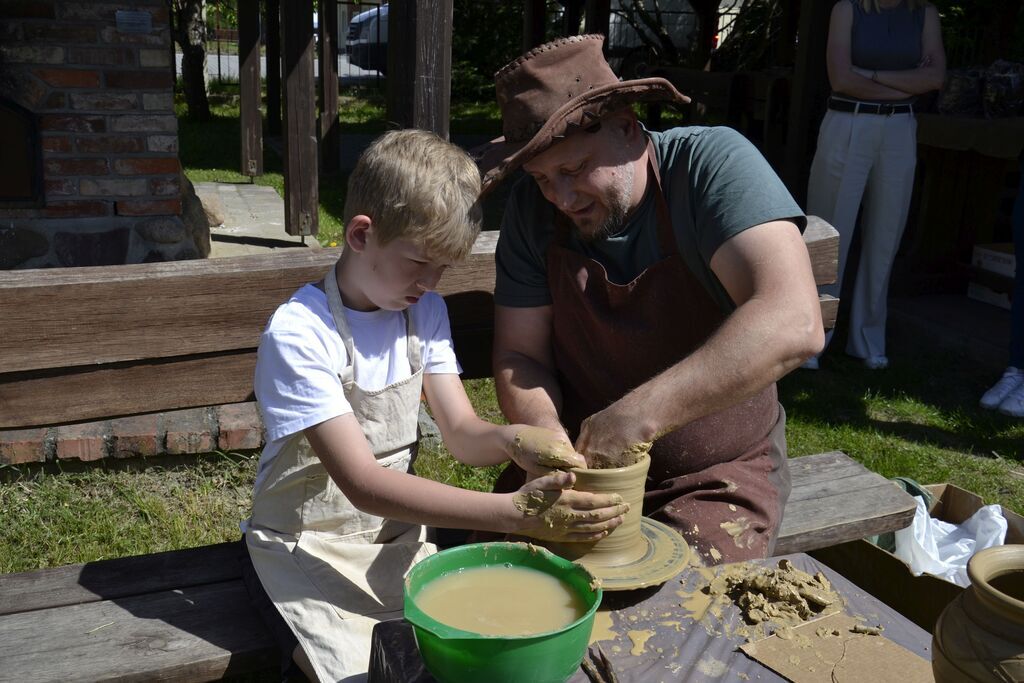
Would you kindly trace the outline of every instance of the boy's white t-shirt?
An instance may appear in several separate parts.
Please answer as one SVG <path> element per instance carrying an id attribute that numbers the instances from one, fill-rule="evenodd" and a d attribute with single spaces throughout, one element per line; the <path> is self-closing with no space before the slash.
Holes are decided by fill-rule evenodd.
<path id="1" fill-rule="evenodd" d="M 353 410 L 344 395 L 339 375 L 348 363 L 347 353 L 329 310 L 325 292 L 313 285 L 305 285 L 273 314 L 260 340 L 254 380 L 255 394 L 266 430 L 266 445 L 262 453 L 256 480 L 257 487 L 275 458 L 289 438 L 307 428 Z M 405 316 L 401 311 L 359 311 L 344 308 L 356 352 L 354 380 L 364 390 L 378 390 L 411 376 Z M 454 352 L 446 306 L 440 295 L 430 292 L 408 309 L 421 347 L 424 374 L 460 374 L 461 370 Z"/>

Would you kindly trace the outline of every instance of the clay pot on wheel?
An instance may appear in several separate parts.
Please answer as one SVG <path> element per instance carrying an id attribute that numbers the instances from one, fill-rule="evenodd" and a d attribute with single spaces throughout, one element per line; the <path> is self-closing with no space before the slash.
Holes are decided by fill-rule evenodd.
<path id="1" fill-rule="evenodd" d="M 938 683 L 967 681 L 988 682 L 1024 681 L 1024 545 L 1007 545 L 982 550 L 973 556 L 968 563 L 968 574 L 972 584 L 947 606 L 936 624 L 933 641 L 933 672 Z"/>

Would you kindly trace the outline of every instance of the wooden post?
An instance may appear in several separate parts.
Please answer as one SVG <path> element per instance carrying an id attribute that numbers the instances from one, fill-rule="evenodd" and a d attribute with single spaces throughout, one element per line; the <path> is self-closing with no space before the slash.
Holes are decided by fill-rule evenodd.
<path id="1" fill-rule="evenodd" d="M 526 52 L 544 42 L 546 22 L 546 0 L 524 0 L 522 52 Z"/>
<path id="2" fill-rule="evenodd" d="M 286 11 L 282 13 L 282 44 L 284 83 L 283 91 L 284 113 L 284 191 L 286 232 L 291 235 L 316 235 L 318 231 L 318 175 L 315 122 L 316 118 L 314 91 L 314 50 L 312 4 L 308 2 L 295 2 L 286 4 Z"/>
<path id="3" fill-rule="evenodd" d="M 319 0 L 319 85 L 320 115 L 319 130 L 320 156 L 322 169 L 328 173 L 337 171 L 340 166 L 340 135 L 338 119 L 338 74 L 337 70 L 338 56 L 338 6 L 336 0 Z"/>
<path id="4" fill-rule="evenodd" d="M 387 103 L 388 119 L 404 127 L 412 127 L 430 130 L 447 140 L 449 133 L 453 0 L 408 0 L 389 4 Z"/>
<path id="5" fill-rule="evenodd" d="M 825 110 L 825 98 L 828 92 L 828 83 L 825 58 L 829 20 L 833 3 L 820 0 L 802 0 L 800 8 L 798 48 L 790 102 L 785 164 L 783 178 L 792 194 L 802 206 L 805 202 L 812 143 Z"/>
<path id="6" fill-rule="evenodd" d="M 239 0 L 237 6 L 240 71 L 239 76 L 240 98 L 241 158 L 241 173 L 250 177 L 263 175 L 262 123 L 260 109 L 261 93 L 260 44 L 260 25 L 259 0 Z"/>
<path id="7" fill-rule="evenodd" d="M 610 6 L 610 0 L 586 0 L 585 15 L 585 33 L 590 34 L 597 33 L 607 36 L 609 32 L 611 11 Z M 607 50 L 607 41 L 604 48 Z"/>
<path id="8" fill-rule="evenodd" d="M 562 31 L 562 35 L 566 36 L 577 35 L 580 33 L 580 24 L 583 14 L 584 0 L 566 0 L 564 8 Z"/>
<path id="9" fill-rule="evenodd" d="M 267 134 L 273 136 L 279 136 L 281 132 L 281 62 L 280 33 L 280 0 L 266 0 L 266 39 L 267 91 L 266 100 Z"/>

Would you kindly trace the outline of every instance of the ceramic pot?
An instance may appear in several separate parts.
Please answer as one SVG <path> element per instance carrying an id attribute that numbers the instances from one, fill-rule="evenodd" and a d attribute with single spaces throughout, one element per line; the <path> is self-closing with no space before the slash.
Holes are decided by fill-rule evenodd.
<path id="1" fill-rule="evenodd" d="M 589 568 L 625 566 L 641 558 L 647 551 L 647 544 L 640 533 L 646 478 L 650 463 L 650 455 L 644 454 L 641 460 L 631 466 L 608 469 L 589 469 L 573 468 L 572 472 L 576 475 L 575 490 L 599 493 L 618 493 L 630 507 L 622 524 L 600 541 L 587 543 L 544 544 L 556 554 L 571 560 L 579 559 Z"/>
<path id="2" fill-rule="evenodd" d="M 933 641 L 933 672 L 938 683 L 970 681 L 990 682 L 1024 681 L 1024 545 L 1007 545 L 981 550 L 968 561 L 968 574 L 972 584 L 945 608 L 935 626 Z"/>

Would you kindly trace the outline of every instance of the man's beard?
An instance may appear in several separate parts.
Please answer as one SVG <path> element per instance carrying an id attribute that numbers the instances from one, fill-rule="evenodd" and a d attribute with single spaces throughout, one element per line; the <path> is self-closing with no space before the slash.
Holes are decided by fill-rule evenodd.
<path id="1" fill-rule="evenodd" d="M 634 164 L 628 163 L 621 167 L 622 173 L 618 177 L 616 182 L 610 186 L 606 199 L 607 214 L 602 222 L 593 230 L 585 230 L 577 225 L 577 231 L 581 239 L 585 242 L 594 242 L 618 233 L 623 229 L 627 217 L 631 211 L 630 200 L 635 173 Z"/>

